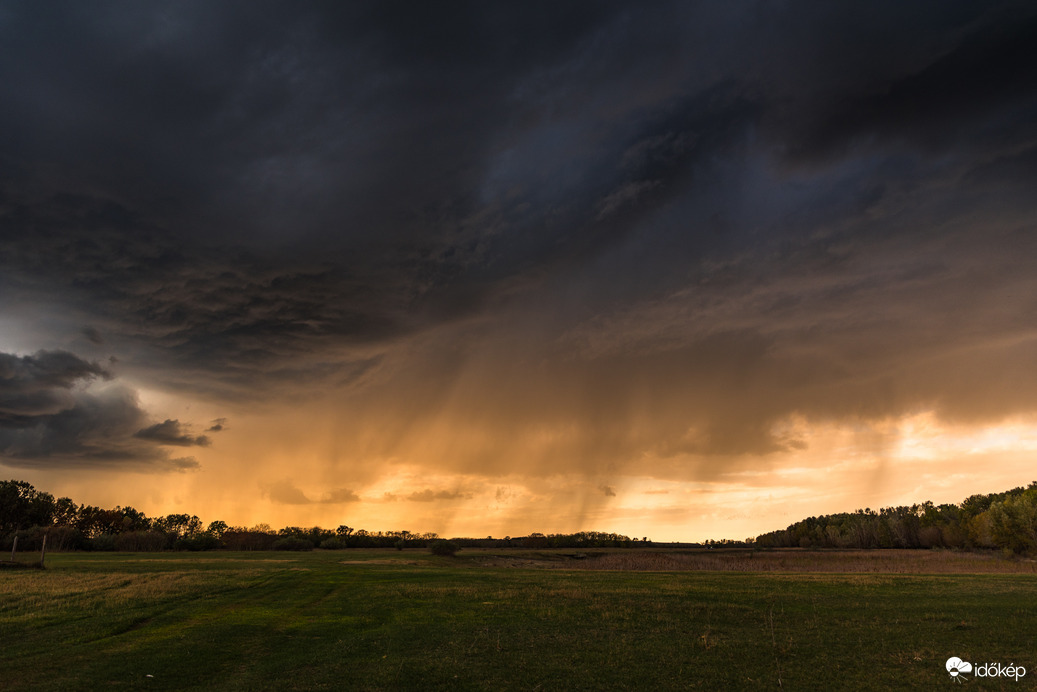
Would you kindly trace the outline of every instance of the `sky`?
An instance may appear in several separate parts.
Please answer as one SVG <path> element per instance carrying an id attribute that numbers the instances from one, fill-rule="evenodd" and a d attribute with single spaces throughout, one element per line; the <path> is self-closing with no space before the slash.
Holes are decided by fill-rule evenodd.
<path id="1" fill-rule="evenodd" d="M 1037 8 L 1030 2 L 442 2 L 133 2 L 0 3 L 0 261 L 0 474 L 88 504 L 133 506 L 153 517 L 179 511 L 235 525 L 316 525 L 496 537 L 595 529 L 666 541 L 753 537 L 812 515 L 921 502 L 953 502 L 1037 480 Z"/>

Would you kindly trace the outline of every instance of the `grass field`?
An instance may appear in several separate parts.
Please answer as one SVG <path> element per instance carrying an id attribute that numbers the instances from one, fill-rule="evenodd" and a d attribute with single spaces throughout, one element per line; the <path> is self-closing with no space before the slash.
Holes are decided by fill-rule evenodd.
<path id="1" fill-rule="evenodd" d="M 48 554 L 48 570 L 0 569 L 0 690 L 25 690 L 122 688 L 252 690 L 277 689 L 790 689 L 937 689 L 955 684 L 943 667 L 948 657 L 1026 666 L 1028 675 L 1019 682 L 968 677 L 968 689 L 1028 689 L 1037 681 L 1037 580 L 1032 563 L 970 558 L 931 551 L 874 557 L 887 560 L 885 572 L 868 571 L 867 554 L 786 553 L 698 557 L 664 551 L 570 556 L 571 552 L 463 551 L 455 558 L 438 558 L 419 551 L 317 551 L 309 553 Z M 830 572 L 826 564 L 853 571 Z"/>

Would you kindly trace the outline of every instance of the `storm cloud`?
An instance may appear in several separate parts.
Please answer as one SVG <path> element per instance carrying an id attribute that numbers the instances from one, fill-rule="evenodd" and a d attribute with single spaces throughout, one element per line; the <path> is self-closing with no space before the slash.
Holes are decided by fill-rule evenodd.
<path id="1" fill-rule="evenodd" d="M 354 5 L 112 3 L 8 3 L 0 13 L 0 75 L 13 97 L 0 110 L 0 349 L 0 463 L 191 465 L 168 451 L 187 448 L 232 476 L 245 466 L 259 474 L 244 492 L 299 511 L 389 497 L 415 511 L 488 502 L 479 488 L 515 487 L 516 503 L 542 497 L 569 507 L 573 523 L 626 496 L 638 482 L 740 483 L 822 453 L 821 428 L 869 442 L 839 447 L 843 459 L 875 461 L 874 449 L 893 450 L 900 421 L 925 414 L 942 425 L 974 429 L 1037 416 L 1034 187 L 1037 171 L 1037 12 L 1030 3 L 888 2 L 809 5 L 686 3 L 381 3 Z M 284 480 L 289 466 L 304 468 L 307 482 Z"/>
<path id="2" fill-rule="evenodd" d="M 110 379 L 110 374 L 96 363 L 88 363 L 70 353 L 62 351 L 40 351 L 33 355 L 20 357 L 0 352 L 0 421 L 11 427 L 27 422 L 34 416 L 56 414 L 74 405 L 73 389 L 78 383 L 87 382 L 98 377 Z"/>
<path id="3" fill-rule="evenodd" d="M 21 357 L 0 353 L 0 453 L 7 464 L 19 467 L 60 468 L 64 467 L 103 468 L 123 467 L 165 471 L 197 468 L 198 464 L 192 457 L 173 457 L 157 445 L 189 446 L 210 444 L 206 437 L 192 437 L 182 433 L 179 421 L 171 420 L 141 428 L 148 420 L 148 415 L 140 406 L 134 391 L 117 383 L 91 389 L 91 381 L 97 378 L 114 380 L 107 370 L 65 351 L 40 351 L 33 355 Z"/>
<path id="4" fill-rule="evenodd" d="M 180 446 L 209 446 L 212 442 L 206 435 L 194 436 L 186 433 L 178 420 L 167 419 L 163 422 L 152 425 L 137 431 L 134 436 L 140 439 L 153 441 L 160 444 Z"/>

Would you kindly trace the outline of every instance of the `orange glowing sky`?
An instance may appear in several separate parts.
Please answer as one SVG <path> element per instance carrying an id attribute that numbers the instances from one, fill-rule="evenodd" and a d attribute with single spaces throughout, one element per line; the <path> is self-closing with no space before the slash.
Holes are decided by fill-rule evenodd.
<path id="1" fill-rule="evenodd" d="M 181 511 L 238 525 L 318 525 L 476 536 L 598 530 L 663 541 L 753 537 L 812 515 L 933 500 L 942 503 L 1030 483 L 1037 437 L 1037 9 L 1012 3 L 930 8 L 628 5 L 595 2 L 537 6 L 393 5 L 227 7 L 183 4 L 70 8 L 64 15 L 25 5 L 6 9 L 0 25 L 0 74 L 16 98 L 0 109 L 0 475 L 99 506 L 129 505 L 155 516 Z"/>

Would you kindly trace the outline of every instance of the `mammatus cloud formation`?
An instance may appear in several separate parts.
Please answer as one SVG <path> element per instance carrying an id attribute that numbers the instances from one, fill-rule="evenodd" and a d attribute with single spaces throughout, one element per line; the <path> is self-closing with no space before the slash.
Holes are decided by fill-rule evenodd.
<path id="1" fill-rule="evenodd" d="M 1028 2 L 830 3 L 823 6 L 585 3 L 528 6 L 398 3 L 335 7 L 263 2 L 244 8 L 201 3 L 7 6 L 0 24 L 0 77 L 18 97 L 0 109 L 0 346 L 8 354 L 0 401 L 0 463 L 28 468 L 165 468 L 196 463 L 173 456 L 188 447 L 203 471 L 155 504 L 192 496 L 254 520 L 337 521 L 341 511 L 367 516 L 373 527 L 410 520 L 436 531 L 480 518 L 504 532 L 580 528 L 604 520 L 668 528 L 755 519 L 770 530 L 786 497 L 828 497 L 834 510 L 893 502 L 893 487 L 908 477 L 923 499 L 950 474 L 969 475 L 967 457 L 937 440 L 969 440 L 987 429 L 1008 440 L 981 463 L 1012 484 L 1037 410 L 1034 190 L 1037 174 L 1037 11 Z M 923 451 L 943 449 L 942 472 Z"/>

